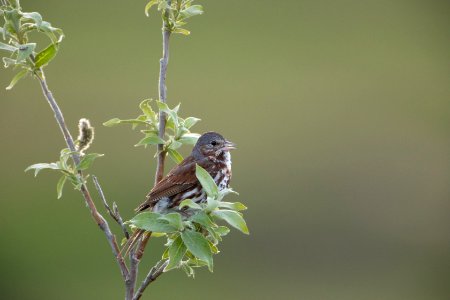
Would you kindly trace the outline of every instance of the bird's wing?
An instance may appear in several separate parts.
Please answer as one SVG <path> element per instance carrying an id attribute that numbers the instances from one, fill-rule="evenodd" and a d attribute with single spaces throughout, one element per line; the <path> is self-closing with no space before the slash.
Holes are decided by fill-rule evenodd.
<path id="1" fill-rule="evenodd" d="M 173 196 L 190 188 L 199 182 L 195 174 L 196 164 L 201 164 L 201 162 L 197 161 L 191 156 L 189 156 L 178 165 L 173 168 L 161 181 L 156 184 L 146 197 L 146 201 L 139 206 L 135 211 L 141 211 L 149 207 L 153 207 L 156 202 L 162 198 L 167 197 Z"/>

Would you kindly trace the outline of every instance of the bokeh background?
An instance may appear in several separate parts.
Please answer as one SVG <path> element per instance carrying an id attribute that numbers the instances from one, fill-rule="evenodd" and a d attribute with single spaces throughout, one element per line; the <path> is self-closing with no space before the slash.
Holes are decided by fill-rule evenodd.
<path id="1" fill-rule="evenodd" d="M 368 1 L 295 0 L 285 1 L 204 1 L 205 15 L 191 19 L 187 27 L 193 32 L 190 37 L 174 36 L 171 42 L 171 54 L 168 75 L 168 101 L 172 105 L 182 102 L 181 116 L 196 116 L 201 118 L 197 131 L 217 130 L 240 146 L 233 154 L 233 187 L 240 192 L 239 200 L 250 206 L 246 216 L 251 232 L 249 237 L 235 231 L 225 239 L 213 275 L 202 269 L 194 280 L 187 278 L 182 271 L 170 272 L 151 285 L 144 299 L 411 299 L 450 299 L 450 88 L 449 81 L 450 25 L 448 1 L 392 0 Z M 27 77 L 10 92 L 1 89 L 0 130 L 1 149 L 0 202 L 0 286 L 2 299 L 123 299 L 123 287 L 118 269 L 102 232 L 96 228 L 78 192 L 66 187 L 63 199 L 57 201 L 55 187 L 58 174 L 44 171 L 37 179 L 22 170 L 32 163 L 55 161 L 64 142 L 36 81 Z M 138 113 L 137 104 L 143 99 L 157 96 L 158 60 L 160 56 L 160 19 L 154 11 L 149 19 L 143 13 L 144 1 L 29 1 L 22 0 L 24 10 L 41 12 L 53 25 L 63 28 L 66 34 L 60 53 L 47 70 L 48 81 L 74 135 L 79 117 L 88 117 L 96 127 L 96 138 L 92 151 L 107 154 L 95 163 L 91 173 L 98 175 L 109 201 L 117 201 L 124 217 L 128 219 L 152 185 L 154 168 L 153 149 L 132 147 L 141 136 L 127 127 L 105 128 L 100 124 L 113 117 L 135 117 Z M 141 266 L 141 276 L 160 255 L 162 240 L 153 240 Z M 11 70 L 1 70 L 0 87 L 6 87 L 13 74 Z"/>

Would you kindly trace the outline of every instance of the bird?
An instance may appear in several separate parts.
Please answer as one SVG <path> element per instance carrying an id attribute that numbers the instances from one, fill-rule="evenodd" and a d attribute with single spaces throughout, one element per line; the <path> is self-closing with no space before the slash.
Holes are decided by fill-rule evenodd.
<path id="1" fill-rule="evenodd" d="M 236 144 L 227 140 L 219 133 L 210 131 L 201 135 L 197 141 L 190 155 L 168 172 L 166 176 L 155 185 L 147 195 L 145 201 L 134 210 L 137 213 L 145 211 L 150 211 L 162 214 L 166 214 L 172 212 L 182 212 L 188 208 L 186 207 L 181 210 L 178 207 L 183 200 L 190 199 L 194 202 L 199 203 L 205 202 L 207 197 L 206 193 L 196 176 L 196 165 L 203 167 L 211 176 L 214 180 L 220 191 L 229 187 L 232 174 L 231 167 L 231 157 L 230 150 L 236 149 Z M 127 253 L 144 233 L 144 230 L 137 230 L 129 240 L 125 246 Z"/>

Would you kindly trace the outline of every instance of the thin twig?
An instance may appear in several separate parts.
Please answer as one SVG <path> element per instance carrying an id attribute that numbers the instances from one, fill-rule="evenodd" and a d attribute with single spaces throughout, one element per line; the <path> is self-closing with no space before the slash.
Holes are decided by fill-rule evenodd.
<path id="1" fill-rule="evenodd" d="M 160 60 L 159 87 L 159 101 L 166 103 L 167 95 L 166 78 L 167 68 L 169 60 L 169 39 L 171 33 L 166 20 L 169 18 L 169 12 L 166 10 L 163 20 L 162 37 L 163 35 L 163 52 L 162 57 Z M 158 144 L 157 149 L 158 153 L 157 160 L 157 166 L 155 178 L 155 185 L 163 178 L 164 174 L 164 165 L 166 153 L 162 144 Z M 159 117 L 159 138 L 164 139 L 166 123 L 166 114 L 160 110 Z M 167 0 L 167 3 L 170 7 L 171 3 L 171 0 Z"/>
<path id="2" fill-rule="evenodd" d="M 162 260 L 157 263 L 149 272 L 134 296 L 133 300 L 139 300 L 141 297 L 143 293 L 149 284 L 156 280 L 160 275 L 164 273 L 164 270 L 167 265 L 169 261 L 167 260 Z"/>
<path id="3" fill-rule="evenodd" d="M 92 178 L 95 186 L 104 205 L 110 216 L 118 223 L 121 228 L 126 239 L 129 239 L 129 234 L 124 223 L 122 218 L 118 210 L 118 208 L 115 202 L 113 204 L 113 210 L 108 204 L 103 191 L 100 185 L 96 176 L 92 175 Z"/>
<path id="4" fill-rule="evenodd" d="M 105 234 L 108 242 L 111 248 L 115 258 L 118 264 L 123 278 L 126 280 L 129 275 L 128 269 L 120 253 L 118 245 L 114 235 L 113 235 L 107 222 L 104 218 L 98 211 L 85 184 L 82 184 L 81 189 L 82 194 L 94 220 L 100 228 Z M 48 87 L 43 70 L 40 70 L 35 73 L 40 83 L 44 95 L 54 113 L 57 122 L 61 130 L 68 147 L 72 153 L 72 158 L 75 164 L 78 165 L 80 161 L 80 157 L 77 153 L 73 139 L 65 123 L 62 112 Z M 82 175 L 81 170 L 78 174 Z"/>

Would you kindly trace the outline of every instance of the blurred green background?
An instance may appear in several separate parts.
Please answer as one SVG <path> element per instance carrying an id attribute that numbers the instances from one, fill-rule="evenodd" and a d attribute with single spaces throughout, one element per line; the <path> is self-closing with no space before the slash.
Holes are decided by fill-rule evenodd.
<path id="1" fill-rule="evenodd" d="M 249 1 L 200 1 L 207 13 L 191 20 L 187 26 L 192 32 L 190 37 L 174 36 L 171 42 L 171 54 L 168 75 L 168 101 L 172 105 L 182 102 L 181 115 L 201 117 L 197 131 L 217 130 L 240 146 L 233 154 L 233 188 L 240 192 L 239 200 L 250 206 L 246 214 L 251 232 L 249 238 L 236 231 L 227 237 L 215 262 L 215 272 L 199 271 L 195 280 L 189 279 L 180 271 L 169 272 L 152 284 L 143 299 L 450 299 L 450 88 L 449 81 L 450 25 L 448 1 L 389 0 L 371 1 Z M 9 92 L 1 88 L 0 131 L 1 146 L 0 227 L 1 299 L 123 299 L 123 287 L 118 269 L 102 232 L 96 228 L 78 192 L 67 187 L 62 200 L 56 200 L 57 173 L 44 172 L 36 179 L 22 171 L 32 163 L 54 161 L 64 146 L 62 137 L 37 82 L 27 78 Z M 25 11 L 38 11 L 55 26 L 63 28 L 66 34 L 60 53 L 47 70 L 48 81 L 75 136 L 77 119 L 87 116 L 96 128 L 96 138 L 92 151 L 107 154 L 95 163 L 91 173 L 98 175 L 109 201 L 117 201 L 124 217 L 128 219 L 152 186 L 154 169 L 153 150 L 133 147 L 141 136 L 126 126 L 106 128 L 100 124 L 113 117 L 135 117 L 138 113 L 137 104 L 143 99 L 157 96 L 158 60 L 160 56 L 160 19 L 154 11 L 149 19 L 142 13 L 146 1 L 23 1 Z M 160 240 L 154 239 L 141 267 L 142 276 L 160 254 Z M 14 73 L 10 70 L 0 72 L 0 86 L 6 87 Z"/>

